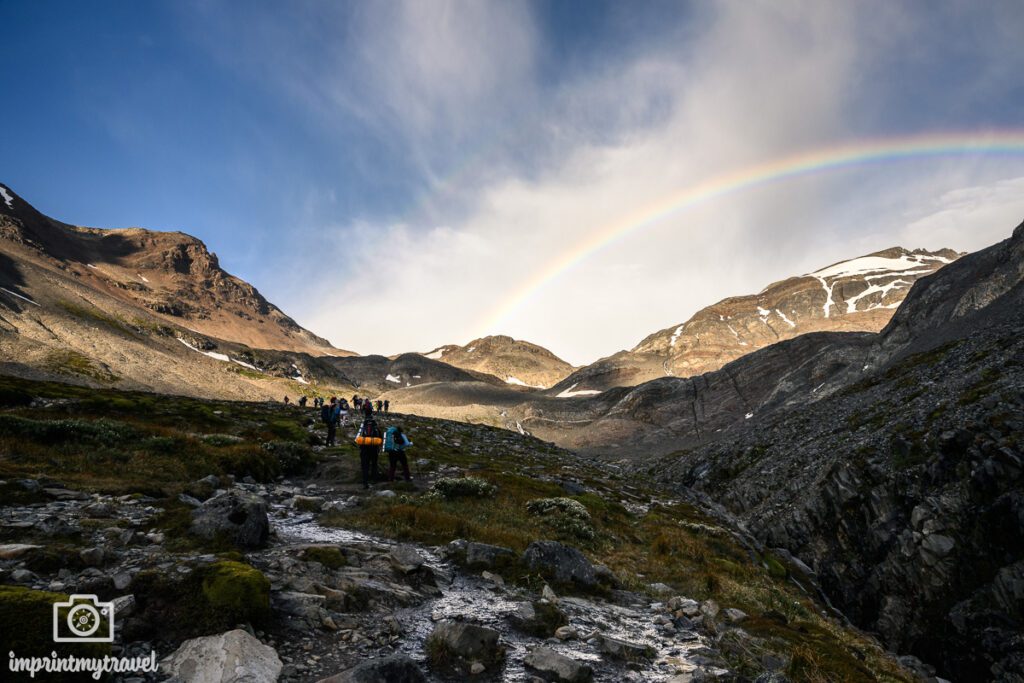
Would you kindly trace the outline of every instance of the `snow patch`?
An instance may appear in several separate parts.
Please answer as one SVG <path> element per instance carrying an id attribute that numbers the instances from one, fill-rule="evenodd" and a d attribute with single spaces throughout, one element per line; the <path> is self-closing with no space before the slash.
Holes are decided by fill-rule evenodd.
<path id="1" fill-rule="evenodd" d="M 147 278 L 142 275 L 137 273 L 137 276 L 144 282 L 148 283 L 150 282 Z"/>
<path id="2" fill-rule="evenodd" d="M 824 276 L 821 276 L 813 275 L 821 284 L 826 294 L 826 301 L 823 307 L 825 319 L 830 317 L 830 309 L 835 303 L 833 299 L 833 289 L 835 282 L 831 285 L 828 284 Z"/>
<path id="3" fill-rule="evenodd" d="M 530 385 L 517 378 L 513 376 L 507 376 L 506 383 L 524 387 L 542 389 L 546 387 L 535 385 Z"/>
<path id="4" fill-rule="evenodd" d="M 877 272 L 914 270 L 919 273 L 923 269 L 930 268 L 930 264 L 925 261 L 918 259 L 922 257 L 902 256 L 898 258 L 890 258 L 874 256 L 866 256 L 839 263 L 809 274 L 813 277 L 820 278 L 833 278 Z M 932 260 L 932 256 L 927 259 Z M 937 258 L 933 260 L 941 260 Z"/>
<path id="5" fill-rule="evenodd" d="M 901 279 L 897 279 L 885 285 L 877 285 L 869 282 L 869 287 L 856 296 L 847 300 L 847 313 L 851 313 L 858 312 L 856 307 L 859 300 L 873 294 L 880 293 L 883 299 L 892 289 L 897 288 L 901 285 L 909 286 L 910 283 Z M 870 307 L 865 310 L 872 310 L 882 306 L 876 303 L 873 307 Z"/>
<path id="6" fill-rule="evenodd" d="M 395 376 L 390 374 L 386 374 L 385 381 L 401 384 L 401 381 L 400 376 Z"/>
<path id="7" fill-rule="evenodd" d="M 186 340 L 179 337 L 176 339 L 190 349 L 208 357 L 225 362 L 230 362 L 232 359 L 225 354 L 217 352 L 201 350 L 193 346 Z"/>
<path id="8" fill-rule="evenodd" d="M 750 419 L 754 417 L 754 413 L 752 412 L 750 412 L 745 414 L 745 419 Z"/>
<path id="9" fill-rule="evenodd" d="M 255 365 L 236 359 L 232 358 L 231 361 L 241 366 L 257 371 L 260 371 Z"/>
<path id="10" fill-rule="evenodd" d="M 8 189 L 1 185 L 0 186 L 0 197 L 1 195 L 9 208 L 13 209 L 13 198 Z"/>
<path id="11" fill-rule="evenodd" d="M 784 322 L 788 324 L 791 328 L 795 328 L 796 324 L 792 321 L 783 313 L 779 310 L 775 308 L 775 311 L 781 318 Z"/>
<path id="12" fill-rule="evenodd" d="M 584 390 L 574 391 L 579 383 L 575 383 L 569 388 L 557 394 L 556 398 L 568 398 L 580 396 L 599 394 L 603 392 L 596 390 Z"/>
<path id="13" fill-rule="evenodd" d="M 673 347 L 676 345 L 678 339 L 682 332 L 684 325 L 681 324 L 676 328 L 671 337 L 670 342 L 670 346 Z"/>
<path id="14" fill-rule="evenodd" d="M 297 382 L 304 385 L 308 385 L 310 383 L 306 380 L 300 375 L 300 376 L 293 377 L 292 379 Z"/>
<path id="15" fill-rule="evenodd" d="M 10 290 L 6 288 L 0 287 L 0 291 L 1 290 L 11 295 L 27 302 L 34 305 L 42 307 L 38 303 L 28 298 Z"/>
<path id="16" fill-rule="evenodd" d="M 438 360 L 442 358 L 444 354 L 444 349 L 438 349 L 423 356 L 426 358 L 434 360 Z"/>
<path id="17" fill-rule="evenodd" d="M 475 351 L 476 347 L 474 346 L 475 347 L 470 347 L 467 351 L 467 353 L 471 353 Z"/>
<path id="18" fill-rule="evenodd" d="M 758 305 L 757 310 L 759 317 L 766 321 L 772 312 L 759 306 Z"/>
<path id="19" fill-rule="evenodd" d="M 527 435 L 526 431 L 524 429 L 519 421 L 516 421 L 516 427 L 518 431 L 521 435 Z"/>
<path id="20" fill-rule="evenodd" d="M 98 268 L 94 265 L 90 263 L 91 264 L 86 264 L 87 267 L 91 269 L 96 269 Z"/>

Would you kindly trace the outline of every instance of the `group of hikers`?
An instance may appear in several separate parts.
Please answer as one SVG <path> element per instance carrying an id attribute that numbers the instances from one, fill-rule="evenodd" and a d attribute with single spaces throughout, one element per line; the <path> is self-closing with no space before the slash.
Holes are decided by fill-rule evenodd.
<path id="1" fill-rule="evenodd" d="M 388 413 L 390 409 L 390 401 L 378 399 L 374 401 L 368 398 L 355 395 L 352 398 L 352 404 L 357 412 L 362 412 L 367 414 L 378 413 Z M 325 405 L 325 399 L 321 397 L 313 397 L 313 407 L 322 409 Z M 350 409 L 349 402 L 342 397 L 339 402 L 344 415 L 347 415 Z M 304 409 L 308 404 L 308 397 L 304 395 L 299 397 L 295 404 Z M 286 394 L 283 398 L 283 403 L 287 405 L 291 405 L 291 398 Z M 330 399 L 332 404 L 337 400 L 335 396 Z"/>
<path id="2" fill-rule="evenodd" d="M 377 401 L 375 406 L 371 400 L 353 396 L 353 402 L 357 411 L 362 413 L 363 419 L 356 436 L 356 442 L 359 447 L 363 488 L 368 489 L 371 483 L 376 483 L 379 476 L 379 454 L 382 446 L 389 459 L 388 481 L 394 481 L 397 468 L 400 464 L 405 481 L 411 481 L 411 475 L 405 450 L 413 445 L 400 426 L 391 426 L 382 432 L 374 417 L 376 406 L 376 413 L 387 413 L 390 406 L 388 401 Z M 348 426 L 349 402 L 343 398 L 331 397 L 327 403 L 320 399 L 320 419 L 327 426 L 326 447 L 336 446 L 337 429 L 339 425 Z"/>

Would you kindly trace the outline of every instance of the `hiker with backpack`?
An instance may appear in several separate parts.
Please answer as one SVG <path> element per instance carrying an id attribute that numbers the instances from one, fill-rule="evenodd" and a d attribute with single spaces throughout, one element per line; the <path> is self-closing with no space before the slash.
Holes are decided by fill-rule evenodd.
<path id="1" fill-rule="evenodd" d="M 388 428 L 385 434 L 384 445 L 384 449 L 388 456 L 389 461 L 388 482 L 395 481 L 396 465 L 401 464 L 403 469 L 404 477 L 406 481 L 411 481 L 411 476 L 406 455 L 405 450 L 413 445 L 403 432 L 401 426 L 393 426 Z"/>
<path id="2" fill-rule="evenodd" d="M 373 414 L 373 402 L 369 399 L 363 399 L 362 410 L 364 418 L 371 418 Z"/>
<path id="3" fill-rule="evenodd" d="M 383 401 L 379 399 L 376 402 L 376 412 L 379 414 L 383 412 Z"/>
<path id="4" fill-rule="evenodd" d="M 304 408 L 306 407 L 308 398 L 304 395 L 298 399 L 298 403 L 299 407 Z"/>
<path id="5" fill-rule="evenodd" d="M 345 398 L 339 398 L 339 421 L 342 426 L 348 428 L 348 422 L 349 404 Z"/>
<path id="6" fill-rule="evenodd" d="M 327 435 L 325 443 L 325 447 L 331 447 L 335 445 L 336 435 L 339 413 L 336 398 L 332 396 L 329 404 L 325 405 L 321 408 L 321 420 L 327 425 Z"/>
<path id="7" fill-rule="evenodd" d="M 375 420 L 371 417 L 367 417 L 362 423 L 357 434 L 356 443 L 359 447 L 362 479 L 364 489 L 369 489 L 371 480 L 376 484 L 378 476 L 378 461 L 380 449 L 383 442 L 381 431 Z"/>
<path id="8" fill-rule="evenodd" d="M 383 405 L 385 415 L 389 413 L 390 404 L 390 401 L 388 400 L 384 400 Z"/>

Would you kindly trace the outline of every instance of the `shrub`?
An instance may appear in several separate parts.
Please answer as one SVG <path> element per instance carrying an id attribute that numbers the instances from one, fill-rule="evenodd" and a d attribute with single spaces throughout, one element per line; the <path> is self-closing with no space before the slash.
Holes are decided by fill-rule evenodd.
<path id="1" fill-rule="evenodd" d="M 262 448 L 275 456 L 278 462 L 280 473 L 286 475 L 299 474 L 309 470 L 315 462 L 314 455 L 309 447 L 293 441 L 272 441 L 262 444 Z"/>
<path id="2" fill-rule="evenodd" d="M 443 478 L 436 480 L 430 490 L 430 495 L 448 499 L 464 497 L 487 498 L 493 496 L 497 489 L 495 485 L 481 479 L 473 477 L 463 477 L 461 478 Z"/>
<path id="3" fill-rule="evenodd" d="M 541 517 L 544 524 L 559 534 L 578 540 L 593 540 L 596 535 L 589 512 L 581 503 L 570 498 L 558 497 L 536 499 L 529 501 L 526 505 L 527 509 L 531 514 Z"/>
<path id="4" fill-rule="evenodd" d="M 65 442 L 83 442 L 95 445 L 114 446 L 138 439 L 139 431 L 126 423 L 106 419 L 88 420 L 79 419 L 37 420 L 11 415 L 0 415 L 0 435 L 29 440 L 44 444 L 55 444 Z"/>
<path id="5" fill-rule="evenodd" d="M 207 445 L 215 447 L 221 447 L 239 444 L 245 440 L 241 437 L 229 434 L 209 434 L 201 437 L 201 440 Z"/>
<path id="6" fill-rule="evenodd" d="M 346 559 L 339 548 L 330 546 L 312 546 L 305 549 L 302 555 L 303 559 L 307 561 L 318 562 L 326 568 L 333 570 L 340 568 L 346 565 Z"/>

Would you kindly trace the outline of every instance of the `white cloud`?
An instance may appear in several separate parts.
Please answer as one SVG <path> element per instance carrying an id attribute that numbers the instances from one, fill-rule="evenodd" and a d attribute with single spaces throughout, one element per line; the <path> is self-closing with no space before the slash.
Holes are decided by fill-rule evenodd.
<path id="1" fill-rule="evenodd" d="M 287 303 L 301 321 L 345 348 L 378 353 L 431 349 L 445 343 L 464 343 L 480 333 L 503 333 L 540 343 L 577 365 L 631 346 L 653 330 L 676 324 L 722 297 L 759 291 L 768 282 L 899 243 L 914 246 L 975 248 L 1009 233 L 1005 218 L 1019 209 L 1018 182 L 999 184 L 1016 166 L 977 159 L 968 164 L 907 163 L 814 174 L 722 196 L 639 229 L 561 273 L 514 308 L 507 305 L 575 245 L 584 244 L 608 225 L 626 224 L 665 196 L 716 175 L 851 138 L 861 106 L 871 87 L 861 77 L 882 61 L 873 7 L 851 3 L 788 3 L 719 3 L 677 47 L 665 48 L 666 40 L 551 91 L 537 72 L 539 40 L 533 19 L 512 3 L 471 3 L 433 13 L 420 3 L 371 6 L 389 15 L 368 18 L 356 70 L 365 81 L 354 85 L 350 74 L 322 86 L 331 107 L 353 111 L 401 137 L 428 174 L 451 151 L 493 129 L 494 147 L 471 155 L 458 174 L 440 178 L 416 211 L 397 223 L 367 219 L 347 225 L 337 296 Z"/>

